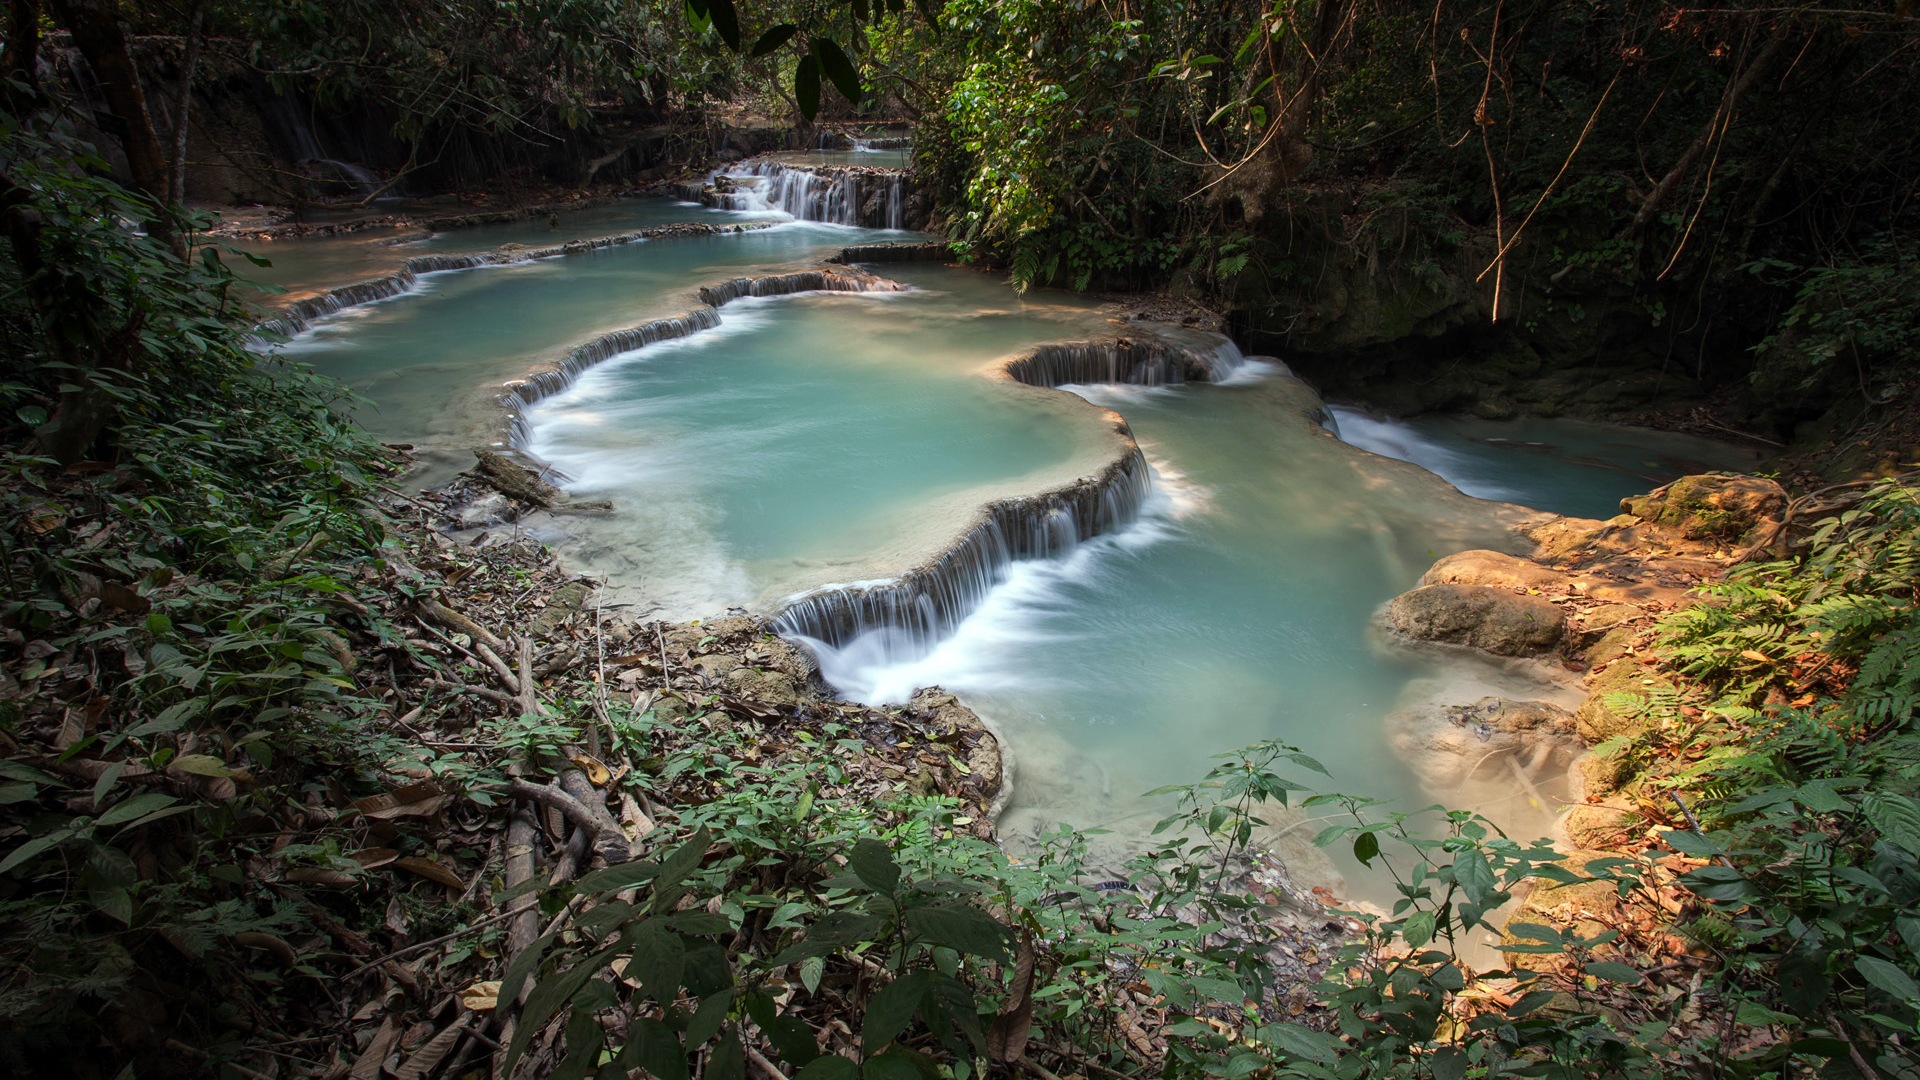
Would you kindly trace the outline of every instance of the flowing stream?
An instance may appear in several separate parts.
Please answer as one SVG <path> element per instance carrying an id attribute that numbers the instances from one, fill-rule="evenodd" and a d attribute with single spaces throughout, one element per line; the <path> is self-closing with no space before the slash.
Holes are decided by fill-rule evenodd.
<path id="1" fill-rule="evenodd" d="M 872 702 L 901 702 L 920 685 L 954 690 L 1004 735 L 1016 773 L 1001 825 L 1009 846 L 1031 845 L 1058 822 L 1114 830 L 1095 857 L 1118 860 L 1166 808 L 1141 792 L 1199 777 L 1213 756 L 1263 738 L 1291 742 L 1324 762 L 1334 777 L 1298 776 L 1321 787 L 1396 799 L 1409 808 L 1451 796 L 1471 799 L 1521 833 L 1536 834 L 1555 808 L 1512 792 L 1425 792 L 1389 746 L 1389 714 L 1426 698 L 1470 702 L 1486 692 L 1569 701 L 1569 691 L 1536 673 L 1389 648 L 1369 630 L 1373 612 L 1441 555 L 1471 547 L 1519 548 L 1511 529 L 1532 511 L 1469 497 L 1425 469 L 1347 445 L 1322 426 L 1319 399 L 1275 362 L 1243 359 L 1220 339 L 1120 322 L 1082 298 L 1036 291 L 1021 297 L 991 277 L 958 268 L 906 263 L 877 267 L 906 290 L 732 299 L 711 327 L 609 357 L 522 409 L 522 446 L 558 469 L 575 495 L 612 500 L 615 512 L 542 527 L 571 563 L 603 577 L 632 612 L 681 619 L 740 609 L 772 615 L 815 647 L 825 677 L 843 694 Z M 699 309 L 695 286 L 810 266 L 844 246 L 919 236 L 792 221 L 760 231 L 646 241 L 529 263 L 422 276 L 410 292 L 321 321 L 286 349 L 352 384 L 375 404 L 361 419 L 384 438 L 420 443 L 431 481 L 465 465 L 465 448 L 502 440 L 501 386 L 611 332 Z M 1602 476 L 1553 472 L 1566 455 L 1475 449 L 1484 434 L 1400 428 L 1336 410 L 1345 437 L 1451 475 L 1466 491 L 1588 512 L 1681 471 L 1687 448 L 1636 457 Z M 1271 835 L 1304 883 L 1341 887 L 1342 863 L 1310 848 L 1311 823 L 1287 818 Z M 661 201 L 619 204 L 591 226 L 608 233 L 665 220 L 742 219 L 742 215 Z M 275 271 L 291 286 L 302 266 L 336 269 L 355 240 L 274 245 Z M 495 245 L 534 226 L 425 240 L 442 250 Z M 1038 346 L 1086 338 L 1108 345 L 1048 351 Z M 964 534 L 963 554 L 927 569 Z M 1084 382 L 1110 373 L 1152 385 Z M 901 600 L 902 580 L 935 583 Z"/>

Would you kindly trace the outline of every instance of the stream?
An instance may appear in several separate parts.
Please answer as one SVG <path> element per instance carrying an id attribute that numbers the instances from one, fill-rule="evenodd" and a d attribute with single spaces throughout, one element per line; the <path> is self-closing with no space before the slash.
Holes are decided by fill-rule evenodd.
<path id="1" fill-rule="evenodd" d="M 1558 808 L 1511 789 L 1426 792 L 1389 745 L 1390 715 L 1424 700 L 1472 701 L 1488 693 L 1570 702 L 1574 691 L 1541 671 L 1392 648 L 1371 630 L 1372 613 L 1443 555 L 1470 548 L 1520 549 L 1511 527 L 1544 511 L 1608 516 L 1620 498 L 1686 472 L 1741 463 L 1718 443 L 1601 426 L 1532 420 L 1503 428 L 1452 421 L 1388 422 L 1322 403 L 1278 362 L 1243 358 L 1220 338 L 1122 323 L 1084 297 L 1036 290 L 1022 296 L 989 275 L 926 263 L 876 266 L 906 290 L 735 299 L 719 311 L 719 326 L 616 355 L 523 409 L 521 447 L 552 465 L 573 495 L 613 501 L 614 513 L 536 526 L 574 567 L 609 581 L 609 599 L 635 616 L 688 619 L 739 609 L 781 618 L 790 635 L 811 636 L 790 601 L 869 590 L 937 557 L 980 520 L 981 507 L 1071 485 L 1131 455 L 1134 438 L 1152 477 L 1108 500 L 1097 525 L 1056 506 L 1002 546 L 1045 556 L 981 561 L 952 583 L 953 613 L 912 626 L 864 616 L 808 639 L 830 684 L 847 697 L 889 704 L 931 684 L 956 692 L 1004 737 L 1015 784 L 999 824 L 1009 848 L 1031 847 L 1059 823 L 1111 831 L 1095 840 L 1095 862 L 1117 863 L 1167 810 L 1143 791 L 1199 778 L 1216 755 L 1264 738 L 1289 742 L 1322 761 L 1333 777 L 1296 776 L 1318 788 L 1390 798 L 1409 810 L 1442 799 L 1475 806 L 1520 836 L 1540 835 Z M 651 199 L 616 203 L 552 230 L 544 220 L 395 244 L 351 238 L 280 242 L 261 249 L 276 265 L 262 275 L 294 294 L 364 277 L 412 253 L 546 244 L 673 221 L 780 221 L 758 232 L 648 240 L 563 258 L 423 276 L 411 292 L 324 319 L 284 348 L 369 398 L 360 420 L 383 439 L 418 444 L 428 484 L 470 464 L 467 448 L 502 441 L 500 386 L 605 333 L 690 311 L 699 284 L 813 266 L 846 245 L 924 239 L 917 234 L 796 220 L 758 197 L 749 213 Z M 1006 360 L 1048 342 L 1122 336 L 1206 355 L 1214 381 L 1155 386 L 1077 383 L 1049 390 L 999 377 Z M 1304 884 L 1380 899 L 1344 859 L 1310 847 L 1318 825 L 1282 814 L 1265 836 Z"/>

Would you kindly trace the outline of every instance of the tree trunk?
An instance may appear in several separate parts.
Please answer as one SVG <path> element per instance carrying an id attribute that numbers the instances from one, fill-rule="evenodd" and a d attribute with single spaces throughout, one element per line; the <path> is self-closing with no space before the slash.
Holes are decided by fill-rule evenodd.
<path id="1" fill-rule="evenodd" d="M 185 192 L 192 82 L 206 19 L 205 4 L 196 4 L 191 16 L 174 103 L 172 122 L 173 149 L 168 200 L 177 205 L 184 204 L 186 196 Z"/>
<path id="2" fill-rule="evenodd" d="M 133 62 L 116 6 L 108 0 L 52 0 L 53 10 L 72 35 L 73 41 L 93 72 L 121 129 L 115 133 L 125 153 L 134 187 L 153 201 L 157 213 L 145 224 L 150 234 L 172 247 L 184 260 L 186 247 L 167 211 L 169 189 L 167 160 L 153 126 L 139 74 Z"/>

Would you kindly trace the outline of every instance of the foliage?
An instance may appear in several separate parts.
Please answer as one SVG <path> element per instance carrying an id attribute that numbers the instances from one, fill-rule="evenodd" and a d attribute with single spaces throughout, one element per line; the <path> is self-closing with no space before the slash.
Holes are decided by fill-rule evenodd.
<path id="1" fill-rule="evenodd" d="M 226 301 L 231 279 L 216 257 L 188 264 L 126 222 L 141 217 L 133 195 L 72 166 L 67 136 L 7 119 L 0 154 L 17 201 L 9 212 L 33 214 L 42 270 L 16 250 L 1 266 L 0 318 L 13 359 L 3 388 L 8 448 L 0 459 L 0 616 L 8 674 L 0 685 L 0 836 L 0 950 L 10 1068 L 53 1045 L 91 1046 L 105 1017 L 167 984 L 200 986 L 199 1017 L 216 1012 L 245 934 L 282 934 L 309 921 L 299 901 L 267 884 L 314 847 L 272 849 L 274 819 L 301 812 L 301 788 L 319 768 L 353 777 L 384 747 L 358 730 L 372 707 L 344 676 L 340 627 L 358 621 L 360 571 L 376 561 L 383 535 L 369 501 L 386 466 L 378 447 L 335 414 L 339 390 L 303 372 L 264 362 L 249 346 L 245 318 Z M 115 402 L 105 459 L 65 470 L 22 443 L 81 383 Z M 68 358 L 131 326 L 138 337 L 137 365 L 76 367 Z"/>

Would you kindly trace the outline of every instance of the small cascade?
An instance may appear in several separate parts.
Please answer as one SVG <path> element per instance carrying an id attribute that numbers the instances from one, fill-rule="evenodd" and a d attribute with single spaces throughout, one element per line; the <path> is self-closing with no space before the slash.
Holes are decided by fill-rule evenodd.
<path id="1" fill-rule="evenodd" d="M 672 236 L 739 233 L 766 227 L 758 224 L 720 225 L 705 223 L 674 223 L 621 234 L 578 240 L 550 247 L 465 254 L 437 254 L 407 258 L 397 272 L 382 278 L 347 285 L 289 305 L 278 317 L 261 322 L 256 329 L 256 338 L 264 334 L 291 337 L 308 330 L 315 321 L 347 309 L 396 297 L 415 288 L 421 275 L 488 267 L 512 265 L 556 257 L 580 254 L 649 239 Z"/>
<path id="2" fill-rule="evenodd" d="M 1133 522 L 1151 489 L 1150 468 L 1137 447 L 1133 447 L 1100 475 L 1052 492 L 990 504 L 977 522 L 942 555 L 894 580 L 874 585 L 831 587 L 792 599 L 771 621 L 777 633 L 817 645 L 838 648 L 858 638 L 877 634 L 886 652 L 901 659 L 924 654 L 982 604 L 1015 560 L 1064 557 L 1083 541 Z"/>
<path id="3" fill-rule="evenodd" d="M 844 167 L 790 165 L 764 157 L 729 166 L 713 175 L 694 200 L 717 209 L 751 212 L 780 212 L 799 220 L 875 228 L 905 229 L 907 189 L 903 175 L 897 170 Z"/>
<path id="4" fill-rule="evenodd" d="M 826 261 L 844 264 L 914 262 L 946 262 L 952 258 L 950 246 L 946 241 L 932 241 L 921 243 L 858 245 L 846 247 Z"/>
<path id="5" fill-rule="evenodd" d="M 1117 339 L 1105 341 L 1077 342 L 1044 345 L 1008 362 L 1002 370 L 1009 377 L 1028 385 L 1054 387 L 1071 384 L 1115 383 L 1152 386 L 1175 385 L 1191 381 L 1218 381 L 1230 374 L 1240 360 L 1237 348 L 1230 357 L 1220 352 L 1199 352 L 1156 341 Z"/>
<path id="6" fill-rule="evenodd" d="M 906 291 L 906 286 L 861 270 L 849 268 L 845 270 L 823 269 L 756 278 L 740 277 L 714 285 L 701 287 L 698 294 L 703 303 L 718 307 L 738 298 L 780 296 L 813 291 L 870 293 Z"/>
<path id="7" fill-rule="evenodd" d="M 887 663 L 923 658 L 986 600 L 1016 560 L 1063 558 L 1084 541 L 1134 522 L 1151 490 L 1151 469 L 1122 421 L 1117 420 L 1129 448 L 1101 474 L 1055 492 L 991 504 L 972 527 L 942 555 L 896 579 L 876 584 L 832 587 L 792 599 L 776 614 L 771 624 L 777 632 L 820 650 L 844 648 L 857 639 Z M 1227 379 L 1246 361 L 1237 348 L 1209 341 L 1195 347 L 1155 340 L 1114 339 L 1046 344 L 1005 362 L 1000 373 L 1027 386 L 1052 387 L 1080 383 L 1161 385 Z"/>

